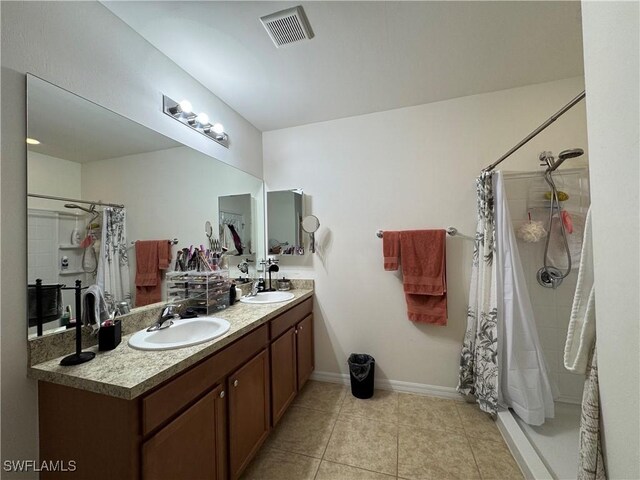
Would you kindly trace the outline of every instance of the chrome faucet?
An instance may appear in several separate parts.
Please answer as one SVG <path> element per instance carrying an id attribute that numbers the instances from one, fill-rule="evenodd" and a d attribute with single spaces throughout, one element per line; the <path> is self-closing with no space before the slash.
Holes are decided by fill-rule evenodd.
<path id="1" fill-rule="evenodd" d="M 256 297 L 259 291 L 258 289 L 259 281 L 253 281 L 252 284 L 251 291 L 245 296 L 250 297 Z"/>
<path id="2" fill-rule="evenodd" d="M 180 318 L 177 313 L 177 309 L 181 306 L 177 304 L 167 304 L 162 310 L 159 317 L 158 321 L 153 325 L 146 330 L 149 332 L 165 329 L 169 327 L 173 324 L 173 319 Z"/>

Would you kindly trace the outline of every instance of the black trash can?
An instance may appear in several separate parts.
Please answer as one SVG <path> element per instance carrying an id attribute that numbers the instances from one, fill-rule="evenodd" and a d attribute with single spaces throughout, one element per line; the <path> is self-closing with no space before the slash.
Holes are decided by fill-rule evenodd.
<path id="1" fill-rule="evenodd" d="M 361 399 L 367 399 L 372 397 L 374 392 L 375 360 L 371 355 L 365 354 L 354 354 L 350 355 L 348 362 L 350 374 L 350 379 L 352 395 Z"/>

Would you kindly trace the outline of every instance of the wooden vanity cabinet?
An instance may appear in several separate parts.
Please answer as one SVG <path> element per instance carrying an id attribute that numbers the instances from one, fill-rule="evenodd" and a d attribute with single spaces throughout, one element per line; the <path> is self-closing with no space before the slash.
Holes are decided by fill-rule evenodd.
<path id="1" fill-rule="evenodd" d="M 272 426 L 276 425 L 290 404 L 309 378 L 314 368 L 313 326 L 312 307 L 312 299 L 309 299 L 271 321 L 271 335 L 272 341 L 270 347 L 271 360 Z"/>
<path id="2" fill-rule="evenodd" d="M 275 426 L 297 394 L 297 342 L 296 327 L 291 327 L 282 335 L 271 343 L 270 351 L 271 355 L 272 408 L 272 424 Z"/>
<path id="3" fill-rule="evenodd" d="M 181 478 L 189 479 L 226 480 L 226 404 L 224 387 L 220 385 L 212 390 L 145 442 L 142 447 L 142 480 L 173 480 Z"/>
<path id="4" fill-rule="evenodd" d="M 265 349 L 246 364 L 228 377 L 229 427 L 229 464 L 230 478 L 237 479 L 251 460 L 269 434 L 270 427 L 269 416 L 270 410 L 269 359 L 267 350 Z"/>
<path id="5" fill-rule="evenodd" d="M 297 349 L 297 380 L 298 390 L 302 389 L 304 385 L 310 377 L 314 369 L 314 347 L 313 324 L 313 315 L 309 313 L 297 326 L 296 345 Z"/>
<path id="6" fill-rule="evenodd" d="M 312 302 L 309 298 L 242 336 L 227 346 L 148 392 L 131 401 L 39 380 L 40 460 L 75 460 L 77 469 L 73 472 L 40 472 L 41 479 L 58 478 L 140 480 L 194 480 L 199 479 L 216 480 L 237 479 L 244 471 L 270 433 L 270 429 L 281 417 L 309 377 L 314 367 Z"/>

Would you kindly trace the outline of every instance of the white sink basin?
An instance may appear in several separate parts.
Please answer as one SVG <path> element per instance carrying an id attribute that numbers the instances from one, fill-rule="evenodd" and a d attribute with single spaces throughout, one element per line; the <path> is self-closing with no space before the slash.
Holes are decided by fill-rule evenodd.
<path id="1" fill-rule="evenodd" d="M 255 296 L 251 297 L 243 297 L 239 300 L 244 303 L 255 304 L 265 304 L 282 302 L 290 300 L 294 298 L 294 294 L 287 292 L 275 291 L 277 292 L 263 292 L 259 293 Z"/>
<path id="2" fill-rule="evenodd" d="M 165 350 L 181 348 L 191 346 L 209 341 L 226 333 L 230 328 L 230 323 L 226 320 L 214 317 L 201 317 L 191 319 L 175 320 L 173 325 L 165 329 L 147 332 L 146 329 L 138 332 L 130 337 L 128 344 L 133 348 L 141 350 Z"/>

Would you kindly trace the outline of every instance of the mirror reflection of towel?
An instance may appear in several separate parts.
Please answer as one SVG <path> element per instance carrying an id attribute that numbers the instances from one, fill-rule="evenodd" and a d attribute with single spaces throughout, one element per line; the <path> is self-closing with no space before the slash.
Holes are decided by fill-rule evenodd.
<path id="1" fill-rule="evenodd" d="M 51 321 L 61 317 L 63 312 L 62 297 L 60 286 L 56 288 L 52 285 L 43 285 L 44 288 L 41 291 L 42 312 L 43 316 L 43 323 Z M 28 290 L 28 306 L 29 326 L 35 326 L 37 322 L 36 289 L 34 285 L 29 285 Z"/>
<path id="2" fill-rule="evenodd" d="M 136 306 L 142 306 L 154 303 L 160 302 L 162 294 L 161 288 L 162 274 L 162 270 L 166 270 L 169 266 L 171 261 L 171 242 L 168 240 L 135 241 L 136 265 L 136 274 L 135 278 L 136 292 Z"/>
<path id="3" fill-rule="evenodd" d="M 85 292 L 83 298 L 82 321 L 84 325 L 92 326 L 94 335 L 99 329 L 101 323 L 109 318 L 109 312 L 102 289 L 97 285 L 91 285 Z"/>

